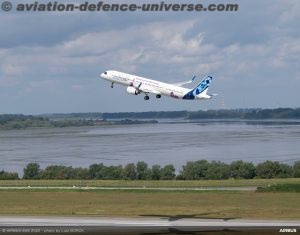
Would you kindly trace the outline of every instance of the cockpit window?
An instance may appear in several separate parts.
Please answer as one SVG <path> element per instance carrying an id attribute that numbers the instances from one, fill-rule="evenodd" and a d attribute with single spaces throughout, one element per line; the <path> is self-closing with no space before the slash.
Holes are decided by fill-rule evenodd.
<path id="1" fill-rule="evenodd" d="M 107 72 L 105 70 L 104 74 L 107 75 Z"/>

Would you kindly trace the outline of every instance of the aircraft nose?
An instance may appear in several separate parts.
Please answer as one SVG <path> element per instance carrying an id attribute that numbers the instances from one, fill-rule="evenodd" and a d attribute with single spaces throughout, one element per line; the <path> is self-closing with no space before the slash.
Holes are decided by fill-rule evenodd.
<path id="1" fill-rule="evenodd" d="M 108 73 L 107 72 L 107 71 L 104 72 L 99 75 L 104 78 L 107 78 Z"/>

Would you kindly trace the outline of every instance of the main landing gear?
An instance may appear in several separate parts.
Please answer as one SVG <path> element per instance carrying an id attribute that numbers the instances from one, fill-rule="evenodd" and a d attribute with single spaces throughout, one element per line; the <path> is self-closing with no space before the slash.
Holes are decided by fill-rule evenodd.
<path id="1" fill-rule="evenodd" d="M 162 95 L 158 94 L 157 93 L 156 98 L 161 98 L 161 96 Z"/>
<path id="2" fill-rule="evenodd" d="M 110 87 L 113 88 L 114 83 L 112 82 Z"/>
<path id="3" fill-rule="evenodd" d="M 149 96 L 147 94 L 144 98 L 144 100 L 149 100 Z"/>

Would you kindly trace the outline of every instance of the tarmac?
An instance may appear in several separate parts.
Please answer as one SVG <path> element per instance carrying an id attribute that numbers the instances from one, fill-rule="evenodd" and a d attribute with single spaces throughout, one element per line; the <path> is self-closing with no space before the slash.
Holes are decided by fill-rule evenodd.
<path id="1" fill-rule="evenodd" d="M 113 234 L 142 234 L 149 233 L 154 234 L 169 233 L 176 234 L 180 233 L 193 234 L 198 234 L 198 232 L 211 231 L 271 231 L 278 232 L 282 229 L 299 232 L 300 230 L 300 220 L 278 220 L 226 219 L 207 219 L 163 217 L 164 216 L 153 217 L 149 216 L 132 218 L 110 217 L 85 217 L 37 216 L 0 216 L 0 234 L 24 233 L 37 234 L 57 234 L 90 233 Z"/>

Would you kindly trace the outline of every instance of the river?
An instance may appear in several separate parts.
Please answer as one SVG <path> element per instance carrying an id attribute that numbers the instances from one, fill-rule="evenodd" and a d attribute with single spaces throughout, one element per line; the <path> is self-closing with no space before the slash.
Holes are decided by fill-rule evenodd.
<path id="1" fill-rule="evenodd" d="M 218 160 L 226 162 L 241 160 L 257 163 L 267 160 L 271 160 L 291 164 L 295 161 L 300 159 L 300 121 L 290 122 L 258 122 L 236 121 L 210 121 L 188 122 L 181 120 L 161 121 L 155 124 L 120 125 L 69 128 L 35 129 L 0 131 L 0 170 L 15 171 L 22 175 L 23 168 L 30 162 L 38 162 L 43 168 L 47 165 L 56 164 L 78 167 L 86 167 L 94 163 L 102 163 L 109 165 L 125 164 L 140 161 L 146 161 L 149 165 L 158 164 L 163 165 L 173 163 L 178 171 L 188 161 L 204 159 L 209 160 Z"/>

